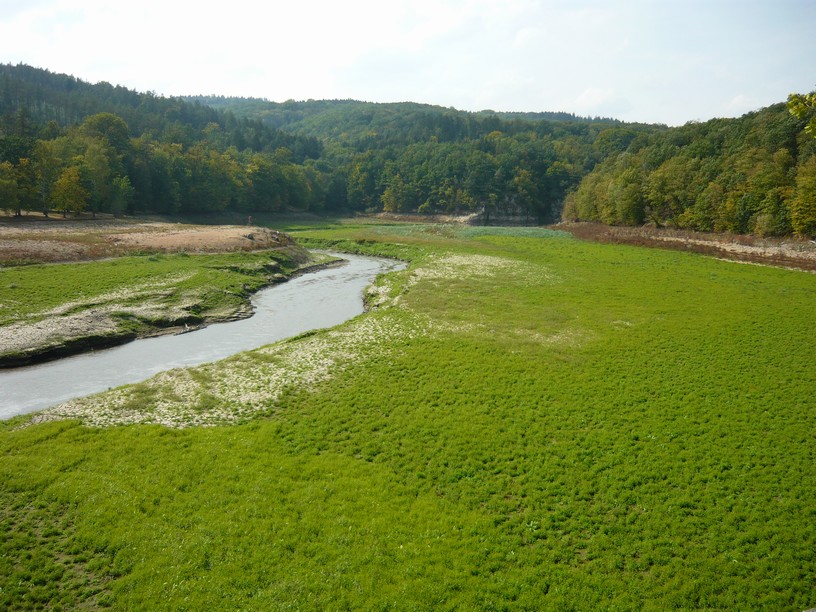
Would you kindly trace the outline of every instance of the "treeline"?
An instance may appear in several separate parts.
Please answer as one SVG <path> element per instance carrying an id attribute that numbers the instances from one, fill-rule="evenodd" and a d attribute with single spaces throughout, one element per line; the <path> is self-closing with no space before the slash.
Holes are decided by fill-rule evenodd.
<path id="1" fill-rule="evenodd" d="M 198 104 L 139 93 L 105 83 L 91 85 L 71 77 L 25 66 L 0 65 L 0 208 L 18 215 L 24 211 L 99 212 L 116 214 L 221 212 L 225 210 L 246 211 L 273 211 L 288 208 L 305 209 L 323 205 L 322 176 L 312 165 L 323 153 L 319 140 L 290 134 L 270 128 L 258 120 L 242 118 Z"/>
<path id="2" fill-rule="evenodd" d="M 547 223 L 558 220 L 565 196 L 598 161 L 619 148 L 618 121 L 580 119 L 565 113 L 499 113 L 484 111 L 473 113 L 415 103 L 376 104 L 349 100 L 291 102 L 277 103 L 255 99 L 202 96 L 189 99 L 232 111 L 238 116 L 258 118 L 277 128 L 320 138 L 324 145 L 324 167 L 331 168 L 325 208 L 333 210 L 446 213 L 484 212 L 487 220 L 494 218 L 516 222 Z M 663 129 L 659 126 L 630 125 L 631 134 Z"/>
<path id="3" fill-rule="evenodd" d="M 804 122 L 792 116 L 782 103 L 737 119 L 719 119 L 637 136 L 624 151 L 608 157 L 583 178 L 576 191 L 567 196 L 563 218 L 570 220 L 598 221 L 609 225 L 639 225 L 644 223 L 703 231 L 749 233 L 766 236 L 779 236 L 794 233 L 807 236 L 816 235 L 816 141 L 803 131 Z"/>
<path id="4" fill-rule="evenodd" d="M 26 66 L 0 65 L 0 207 L 20 214 L 25 210 L 86 211 L 118 214 L 240 212 L 294 210 L 338 212 L 482 213 L 485 222 L 548 223 L 562 219 L 633 225 L 647 223 L 707 231 L 749 232 L 764 235 L 816 235 L 816 141 L 803 131 L 810 116 L 794 116 L 781 104 L 735 119 L 721 119 L 675 128 L 579 118 L 563 113 L 471 113 L 415 103 L 376 104 L 345 100 L 272 103 L 264 100 L 220 97 L 167 98 L 101 83 L 96 85 Z"/>
<path id="5" fill-rule="evenodd" d="M 119 215 L 142 212 L 163 213 L 209 213 L 226 211 L 275 211 L 287 208 L 306 210 L 323 202 L 320 175 L 310 164 L 295 164 L 289 149 L 281 148 L 271 154 L 223 146 L 227 138 L 216 124 L 209 124 L 204 131 L 205 138 L 190 145 L 156 140 L 147 135 L 131 137 L 125 120 L 111 113 L 98 113 L 89 117 L 78 126 L 56 131 L 51 138 L 0 136 L 0 207 L 19 215 L 24 211 L 57 211 L 65 214 L 86 211 Z"/>
<path id="6" fill-rule="evenodd" d="M 379 105 L 347 101 L 272 104 L 275 112 L 295 113 L 279 123 L 290 130 L 296 124 L 299 134 L 273 128 L 259 101 L 245 102 L 255 106 L 215 109 L 194 101 L 137 93 L 105 83 L 92 85 L 71 77 L 23 66 L 0 66 L 0 207 L 19 213 L 29 210 L 125 214 L 296 210 L 434 212 L 484 212 L 531 222 L 556 221 L 564 197 L 607 152 L 594 141 L 611 124 L 583 121 L 542 121 L 519 117 L 504 121 L 492 112 L 470 113 L 411 103 Z"/>

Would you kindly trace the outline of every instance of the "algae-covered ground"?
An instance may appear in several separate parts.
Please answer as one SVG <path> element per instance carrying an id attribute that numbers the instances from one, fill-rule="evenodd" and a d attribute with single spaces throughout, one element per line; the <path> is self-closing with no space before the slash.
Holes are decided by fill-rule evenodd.
<path id="1" fill-rule="evenodd" d="M 739 609 L 802 610 L 816 605 L 816 481 L 813 477 L 816 457 L 816 346 L 810 330 L 816 315 L 816 274 L 732 263 L 687 253 L 583 242 L 548 230 L 422 225 L 341 225 L 292 232 L 302 243 L 400 257 L 411 262 L 407 270 L 386 275 L 366 294 L 372 310 L 335 329 L 320 331 L 211 364 L 176 372 L 4 424 L 0 433 L 0 608 L 112 607 L 116 609 L 532 609 Z M 159 411 L 173 427 L 133 423 Z"/>

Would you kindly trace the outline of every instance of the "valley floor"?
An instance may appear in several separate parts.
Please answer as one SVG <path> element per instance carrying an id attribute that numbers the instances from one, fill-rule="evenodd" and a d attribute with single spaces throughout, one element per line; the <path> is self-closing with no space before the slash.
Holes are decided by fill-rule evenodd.
<path id="1" fill-rule="evenodd" d="M 61 409 L 0 422 L 0 608 L 224 609 L 483 610 L 804 610 L 816 605 L 815 479 L 816 344 L 809 339 L 816 312 L 816 275 L 777 267 L 741 265 L 693 253 L 578 240 L 564 232 L 543 229 L 356 222 L 287 230 L 304 246 L 395 257 L 409 262 L 408 268 L 381 276 L 367 294 L 370 311 L 330 330 L 320 330 L 206 365 L 175 371 L 64 405 Z"/>

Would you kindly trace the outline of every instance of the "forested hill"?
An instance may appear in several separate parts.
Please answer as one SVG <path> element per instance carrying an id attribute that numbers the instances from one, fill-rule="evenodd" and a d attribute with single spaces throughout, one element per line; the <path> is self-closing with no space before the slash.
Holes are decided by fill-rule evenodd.
<path id="1" fill-rule="evenodd" d="M 323 206 L 322 177 L 309 163 L 323 154 L 319 140 L 277 130 L 257 121 L 181 99 L 136 92 L 106 83 L 90 84 L 74 77 L 22 65 L 0 65 L 0 208 L 20 214 L 25 211 L 128 213 L 182 213 L 298 209 Z"/>
<path id="2" fill-rule="evenodd" d="M 654 224 L 705 231 L 721 231 L 767 235 L 816 235 L 816 164 L 813 139 L 802 131 L 806 121 L 794 118 L 781 103 L 736 119 L 719 119 L 672 128 L 577 117 L 566 113 L 470 113 L 442 107 L 409 103 L 377 104 L 345 100 L 272 103 L 265 100 L 208 96 L 193 99 L 295 133 L 320 138 L 329 157 L 345 169 L 344 184 L 357 207 L 387 209 L 397 211 L 482 210 L 504 218 L 542 222 L 563 218 L 621 225 Z"/>
<path id="3" fill-rule="evenodd" d="M 352 102 L 285 103 L 278 127 L 248 108 L 211 108 L 197 101 L 139 93 L 105 83 L 90 84 L 76 78 L 22 65 L 0 67 L 0 207 L 20 214 L 26 211 L 125 213 L 273 212 L 283 210 L 430 212 L 466 213 L 484 210 L 487 216 L 538 223 L 557 221 L 564 197 L 579 184 L 582 177 L 629 136 L 600 133 L 624 128 L 627 134 L 661 128 L 579 120 L 541 120 L 528 115 L 504 119 L 494 113 L 468 113 L 420 104 L 376 105 Z"/>
<path id="4" fill-rule="evenodd" d="M 737 119 L 719 119 L 676 128 L 576 117 L 567 113 L 475 113 L 416 103 L 377 104 L 347 100 L 272 103 L 264 100 L 205 96 L 183 99 L 139 93 L 105 83 L 89 84 L 76 78 L 26 66 L 0 65 L 0 208 L 17 212 L 43 210 L 127 213 L 272 212 L 286 210 L 446 213 L 481 212 L 484 222 L 551 223 L 561 218 L 636 225 L 644 222 L 690 229 L 775 234 L 816 235 L 816 142 L 802 130 L 808 118 L 794 118 L 781 103 Z"/>
<path id="5" fill-rule="evenodd" d="M 563 213 L 565 219 L 597 221 L 613 225 L 639 225 L 645 222 L 695 230 L 773 235 L 797 234 L 811 237 L 816 236 L 816 140 L 804 131 L 805 121 L 793 117 L 783 103 L 735 119 L 717 119 L 702 123 L 693 123 L 633 140 L 622 152 L 609 156 L 584 177 L 576 191 L 568 196 Z"/>
<path id="6" fill-rule="evenodd" d="M 352 100 L 320 100 L 273 102 L 264 99 L 212 96 L 187 96 L 186 100 L 233 112 L 234 116 L 261 120 L 267 125 L 293 133 L 316 137 L 322 141 L 358 149 L 391 145 L 403 145 L 430 139 L 447 142 L 478 138 L 497 130 L 507 133 L 516 133 L 529 130 L 532 123 L 545 122 L 600 123 L 608 125 L 622 124 L 612 119 L 580 117 L 566 112 L 497 112 L 490 110 L 469 112 L 438 106 L 408 102 L 394 103 L 375 103 Z"/>
<path id="7" fill-rule="evenodd" d="M 79 124 L 93 114 L 104 112 L 116 114 L 127 123 L 131 137 L 147 134 L 157 139 L 176 142 L 188 146 L 205 139 L 215 126 L 224 133 L 220 135 L 222 144 L 244 150 L 273 152 L 282 147 L 289 149 L 297 160 L 320 157 L 320 144 L 316 139 L 298 136 L 271 128 L 260 121 L 245 117 L 239 118 L 229 112 L 179 98 L 167 98 L 150 93 L 140 93 L 104 82 L 91 84 L 71 76 L 22 65 L 0 65 L 0 128 L 7 133 L 11 132 L 22 136 L 35 137 L 43 126 L 64 128 Z"/>
<path id="8" fill-rule="evenodd" d="M 637 134 L 665 130 L 665 126 L 634 125 L 608 119 L 580 118 L 567 113 L 497 113 L 492 111 L 468 112 L 432 105 L 412 103 L 372 103 L 349 100 L 326 100 L 276 103 L 258 99 L 199 96 L 186 99 L 199 102 L 297 134 L 318 138 L 324 145 L 324 166 L 330 170 L 325 207 L 368 211 L 458 213 L 484 211 L 486 220 L 541 223 L 558 221 L 564 198 L 596 163 Z"/>

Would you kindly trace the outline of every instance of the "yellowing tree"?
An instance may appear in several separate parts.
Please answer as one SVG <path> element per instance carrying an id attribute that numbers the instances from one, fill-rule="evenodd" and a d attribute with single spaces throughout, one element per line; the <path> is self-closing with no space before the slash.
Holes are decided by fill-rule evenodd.
<path id="1" fill-rule="evenodd" d="M 816 92 L 812 92 L 807 94 L 789 94 L 787 105 L 790 113 L 799 119 L 805 119 L 809 117 L 809 121 L 805 129 L 806 132 L 816 138 Z"/>
<path id="2" fill-rule="evenodd" d="M 55 183 L 52 192 L 52 197 L 55 209 L 62 212 L 64 217 L 69 212 L 78 213 L 85 209 L 90 195 L 88 191 L 83 187 L 79 168 L 76 166 L 70 166 L 64 170 Z"/>
<path id="3" fill-rule="evenodd" d="M 791 214 L 791 224 L 795 232 L 802 236 L 812 237 L 816 236 L 816 157 L 811 157 L 808 161 L 798 167 L 796 180 L 795 194 L 790 204 Z"/>

